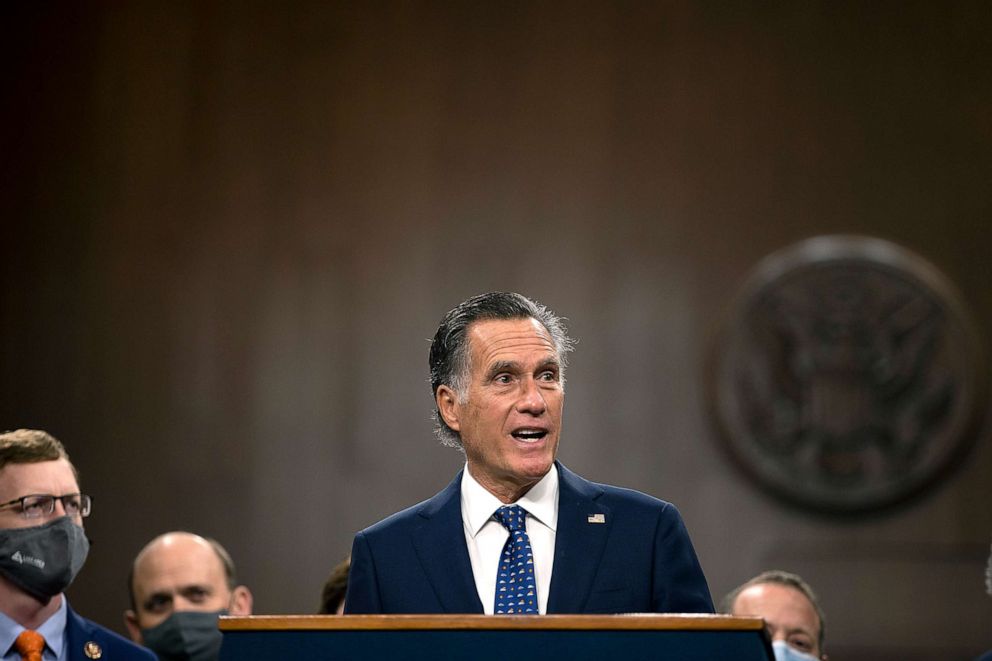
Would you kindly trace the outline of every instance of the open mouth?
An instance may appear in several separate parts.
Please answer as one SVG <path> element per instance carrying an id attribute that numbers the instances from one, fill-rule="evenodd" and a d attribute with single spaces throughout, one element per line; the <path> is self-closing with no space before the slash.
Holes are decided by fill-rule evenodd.
<path id="1" fill-rule="evenodd" d="M 516 440 L 523 442 L 531 443 L 539 441 L 548 435 L 548 431 L 545 429 L 533 428 L 521 428 L 513 431 L 511 434 Z"/>

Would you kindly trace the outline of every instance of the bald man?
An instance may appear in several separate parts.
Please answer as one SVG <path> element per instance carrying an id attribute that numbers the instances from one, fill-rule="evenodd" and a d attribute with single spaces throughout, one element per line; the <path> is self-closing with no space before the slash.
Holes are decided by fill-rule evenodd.
<path id="1" fill-rule="evenodd" d="M 225 549 L 217 541 L 186 532 L 170 532 L 155 538 L 144 547 L 134 560 L 128 579 L 131 607 L 125 614 L 125 623 L 132 639 L 151 649 L 164 661 L 215 661 L 219 655 L 222 637 L 217 625 L 219 614 L 250 615 L 252 611 L 252 594 L 246 586 L 237 584 L 233 562 Z"/>
<path id="2" fill-rule="evenodd" d="M 771 570 L 758 575 L 737 588 L 724 598 L 723 611 L 735 615 L 759 616 L 764 618 L 771 639 L 776 661 L 826 661 L 827 657 L 823 650 L 825 618 L 812 588 L 798 575 L 779 570 Z"/>

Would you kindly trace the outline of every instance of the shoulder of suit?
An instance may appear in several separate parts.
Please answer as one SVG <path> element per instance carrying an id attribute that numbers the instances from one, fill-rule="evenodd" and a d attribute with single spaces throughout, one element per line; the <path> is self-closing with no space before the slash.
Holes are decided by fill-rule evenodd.
<path id="1" fill-rule="evenodd" d="M 67 622 L 67 644 L 73 647 L 67 650 L 70 661 L 89 659 L 103 659 L 107 661 L 125 660 L 132 661 L 156 661 L 155 655 L 149 650 L 133 642 L 111 630 L 70 610 Z M 72 628 L 77 628 L 73 636 Z"/>
<path id="2" fill-rule="evenodd" d="M 419 518 L 419 514 L 423 508 L 429 504 L 431 500 L 427 500 L 395 513 L 362 530 L 361 533 L 367 536 L 373 536 L 401 527 L 413 524 Z"/>
<path id="3" fill-rule="evenodd" d="M 561 466 L 560 477 L 563 485 L 568 485 L 572 487 L 592 493 L 597 492 L 594 497 L 600 502 L 614 506 L 631 506 L 652 509 L 662 510 L 670 508 L 674 510 L 675 506 L 670 503 L 650 495 L 633 489 L 589 481 Z"/>
<path id="4" fill-rule="evenodd" d="M 619 502 L 651 508 L 659 509 L 674 508 L 674 506 L 669 502 L 639 491 L 633 489 L 604 484 L 597 484 L 604 492 L 604 497 L 608 498 L 615 502 Z"/>
<path id="5" fill-rule="evenodd" d="M 385 533 L 394 532 L 409 527 L 414 527 L 435 516 L 440 512 L 445 511 L 452 518 L 457 512 L 460 517 L 460 484 L 462 472 L 460 470 L 455 478 L 441 491 L 432 497 L 417 504 L 395 513 L 361 531 L 364 536 L 375 536 Z"/>

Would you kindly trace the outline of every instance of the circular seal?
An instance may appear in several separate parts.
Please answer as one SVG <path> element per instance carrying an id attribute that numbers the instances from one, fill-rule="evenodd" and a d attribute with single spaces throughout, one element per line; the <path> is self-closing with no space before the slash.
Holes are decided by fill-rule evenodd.
<path id="1" fill-rule="evenodd" d="M 979 337 L 957 291 L 932 265 L 901 247 L 879 239 L 850 236 L 826 236 L 809 239 L 765 258 L 745 282 L 713 353 L 711 403 L 731 454 L 763 487 L 792 503 L 828 513 L 866 512 L 897 503 L 927 488 L 950 469 L 972 442 L 984 410 L 987 385 Z"/>

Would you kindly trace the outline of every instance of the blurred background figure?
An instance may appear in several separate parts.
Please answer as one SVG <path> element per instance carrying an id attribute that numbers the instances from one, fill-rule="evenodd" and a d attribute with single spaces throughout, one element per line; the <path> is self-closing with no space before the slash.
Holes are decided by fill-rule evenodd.
<path id="1" fill-rule="evenodd" d="M 771 638 L 776 661 L 805 661 L 826 660 L 828 656 L 824 652 L 825 617 L 812 588 L 798 575 L 779 570 L 769 570 L 751 579 L 728 594 L 722 605 L 722 611 L 735 615 L 760 616 L 764 619 Z"/>
<path id="2" fill-rule="evenodd" d="M 251 615 L 253 601 L 252 594 L 246 586 L 237 584 L 234 564 L 229 554 L 217 541 L 187 532 L 169 532 L 155 538 L 142 549 L 134 560 L 128 580 L 131 608 L 125 612 L 125 623 L 132 639 L 154 651 L 162 661 L 215 661 L 219 656 L 222 638 L 217 624 L 219 615 Z"/>
<path id="3" fill-rule="evenodd" d="M 351 558 L 349 556 L 339 563 L 331 572 L 323 587 L 318 614 L 343 614 Z"/>
<path id="4" fill-rule="evenodd" d="M 989 596 L 992 597 L 992 551 L 990 551 L 985 573 L 985 579 L 986 591 Z M 976 659 L 976 661 L 992 661 L 992 650 L 989 650 Z"/>

